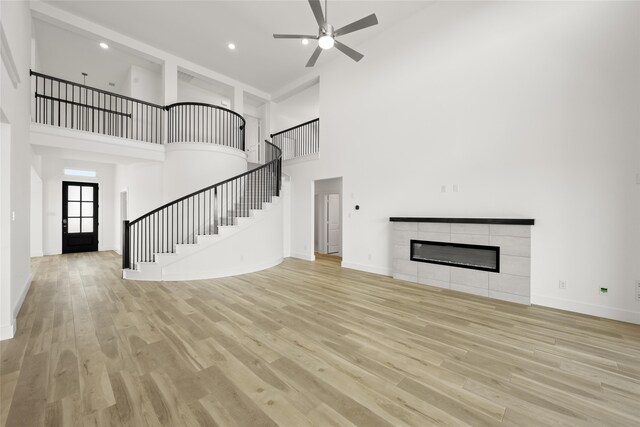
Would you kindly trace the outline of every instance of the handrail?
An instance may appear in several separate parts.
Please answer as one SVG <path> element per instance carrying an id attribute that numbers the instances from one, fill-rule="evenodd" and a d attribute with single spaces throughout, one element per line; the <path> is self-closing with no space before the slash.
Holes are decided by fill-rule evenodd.
<path id="1" fill-rule="evenodd" d="M 30 70 L 34 90 L 33 105 L 33 121 L 37 123 L 97 133 L 159 144 L 163 143 L 163 133 L 164 107 L 159 105 L 59 78 Z"/>
<path id="2" fill-rule="evenodd" d="M 31 70 L 30 71 L 30 76 L 34 76 L 54 80 L 59 82 L 76 86 L 81 88 L 90 90 L 112 96 L 139 103 L 147 105 L 153 107 L 163 109 L 163 106 L 142 100 L 111 92 L 101 89 L 74 82 L 60 78 L 51 76 Z"/>
<path id="3" fill-rule="evenodd" d="M 222 110 L 230 113 L 236 116 L 242 120 L 243 124 L 245 123 L 244 117 L 236 112 L 230 109 L 212 104 L 199 102 L 178 102 L 162 107 L 167 111 L 174 107 L 180 106 L 191 105 L 210 107 L 216 109 Z"/>
<path id="4" fill-rule="evenodd" d="M 155 253 L 174 253 L 176 244 L 194 243 L 197 235 L 217 234 L 219 225 L 232 225 L 235 217 L 249 216 L 250 210 L 262 208 L 262 203 L 269 202 L 271 198 L 280 194 L 282 170 L 282 151 L 267 140 L 265 150 L 270 159 L 267 163 L 253 169 L 181 197 L 165 204 L 131 221 L 124 221 L 123 234 L 123 268 L 135 268 L 136 263 L 152 260 Z"/>
<path id="5" fill-rule="evenodd" d="M 283 154 L 283 160 L 288 160 L 309 155 L 319 153 L 319 118 L 317 118 L 303 123 L 273 134 L 271 134 L 272 142 L 282 150 Z"/>
<path id="6" fill-rule="evenodd" d="M 292 131 L 297 129 L 315 122 L 319 122 L 319 118 L 316 118 L 295 126 L 289 128 L 272 134 L 270 135 L 271 137 L 272 138 L 279 135 L 287 132 Z"/>
<path id="7" fill-rule="evenodd" d="M 39 123 L 156 143 L 193 142 L 224 145 L 244 151 L 245 147 L 245 119 L 235 111 L 215 105 L 199 102 L 179 102 L 163 106 L 63 79 L 30 70 L 30 74 L 34 79 L 34 122 Z M 165 130 L 164 119 L 168 123 Z M 166 142 L 163 138 L 166 129 Z"/>
<path id="8" fill-rule="evenodd" d="M 153 210 L 130 222 L 131 226 L 132 225 L 151 215 L 160 211 L 163 209 L 192 197 L 200 193 L 208 191 L 216 187 L 230 182 L 236 179 L 241 178 L 266 167 L 279 159 L 275 159 L 270 162 L 260 166 L 212 185 L 196 191 L 167 203 Z M 265 143 L 271 145 L 275 148 L 281 153 L 280 149 L 269 142 L 265 140 Z"/>
<path id="9" fill-rule="evenodd" d="M 245 151 L 245 119 L 239 114 L 226 108 L 210 104 L 198 102 L 180 102 L 166 106 L 168 125 L 167 143 L 184 142 L 212 143 L 231 147 Z"/>

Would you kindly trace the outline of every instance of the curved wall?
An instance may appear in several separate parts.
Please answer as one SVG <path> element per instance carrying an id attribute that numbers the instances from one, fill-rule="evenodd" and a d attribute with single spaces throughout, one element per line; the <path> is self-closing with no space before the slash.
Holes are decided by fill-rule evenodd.
<path id="1" fill-rule="evenodd" d="M 166 158 L 164 164 L 164 197 L 165 203 L 247 171 L 247 158 L 245 153 L 237 149 L 219 145 L 198 143 L 172 143 L 166 145 Z"/>

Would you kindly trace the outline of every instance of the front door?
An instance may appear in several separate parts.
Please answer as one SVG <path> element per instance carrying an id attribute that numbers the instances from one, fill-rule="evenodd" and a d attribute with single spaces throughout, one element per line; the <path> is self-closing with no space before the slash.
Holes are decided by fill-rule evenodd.
<path id="1" fill-rule="evenodd" d="M 62 229 L 62 253 L 69 253 L 93 251 L 98 251 L 98 183 L 63 182 L 63 206 Z"/>

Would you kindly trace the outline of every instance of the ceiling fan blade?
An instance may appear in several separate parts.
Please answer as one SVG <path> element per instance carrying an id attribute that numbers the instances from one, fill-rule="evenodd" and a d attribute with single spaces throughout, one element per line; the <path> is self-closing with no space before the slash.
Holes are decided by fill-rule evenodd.
<path id="1" fill-rule="evenodd" d="M 317 39 L 318 37 L 319 36 L 313 35 L 307 35 L 287 34 L 273 34 L 274 39 Z"/>
<path id="2" fill-rule="evenodd" d="M 319 27 L 323 28 L 325 24 L 325 18 L 322 11 L 321 1 L 319 0 L 308 0 L 310 6 L 312 10 Z"/>
<path id="3" fill-rule="evenodd" d="M 341 43 L 336 40 L 334 46 L 339 50 L 348 56 L 352 59 L 357 62 L 361 60 L 364 56 L 364 55 Z"/>
<path id="4" fill-rule="evenodd" d="M 353 22 L 349 24 L 334 31 L 335 36 L 343 35 L 366 28 L 379 24 L 375 13 Z"/>
<path id="5" fill-rule="evenodd" d="M 319 56 L 323 49 L 318 46 L 314 52 L 313 53 L 306 65 L 306 67 L 313 67 L 315 64 Z"/>

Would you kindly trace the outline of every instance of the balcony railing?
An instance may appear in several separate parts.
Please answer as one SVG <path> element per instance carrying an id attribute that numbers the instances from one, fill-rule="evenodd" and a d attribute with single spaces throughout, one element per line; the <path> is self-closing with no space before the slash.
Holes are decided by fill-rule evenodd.
<path id="1" fill-rule="evenodd" d="M 301 124 L 279 132 L 271 134 L 272 143 L 282 150 L 282 154 L 283 160 L 288 160 L 309 155 L 314 154 L 319 152 L 319 119 L 315 119 Z"/>
<path id="2" fill-rule="evenodd" d="M 245 135 L 245 121 L 243 117 L 231 110 L 209 104 L 199 103 L 177 103 L 165 107 L 168 113 L 168 143 L 181 142 L 194 142 L 224 145 L 244 151 Z"/>
<path id="3" fill-rule="evenodd" d="M 160 144 L 163 142 L 163 123 L 164 115 L 162 106 L 54 77 L 30 71 L 33 80 L 34 98 L 33 121 L 38 123 L 148 142 Z"/>

